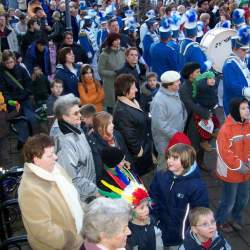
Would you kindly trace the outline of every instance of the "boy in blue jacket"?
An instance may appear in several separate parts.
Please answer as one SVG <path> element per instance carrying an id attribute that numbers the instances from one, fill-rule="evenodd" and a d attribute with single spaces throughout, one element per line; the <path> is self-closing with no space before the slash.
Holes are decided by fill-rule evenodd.
<path id="1" fill-rule="evenodd" d="M 179 250 L 211 250 L 209 249 L 218 250 L 231 250 L 231 246 L 228 243 L 222 236 L 218 234 L 217 230 L 216 223 L 213 212 L 209 208 L 201 207 L 196 207 L 190 212 L 189 217 L 189 222 L 192 228 L 188 231 L 185 239 Z"/>
<path id="2" fill-rule="evenodd" d="M 207 187 L 200 177 L 199 168 L 195 160 L 196 156 L 195 150 L 189 145 L 178 143 L 168 148 L 166 155 L 167 163 L 167 170 L 162 170 L 157 172 L 150 187 L 150 196 L 152 200 L 152 214 L 159 222 L 159 227 L 162 232 L 162 236 L 164 247 L 172 247 L 169 249 L 178 249 L 178 247 L 182 242 L 186 228 L 186 220 L 190 209 L 200 206 L 208 207 L 208 200 Z"/>

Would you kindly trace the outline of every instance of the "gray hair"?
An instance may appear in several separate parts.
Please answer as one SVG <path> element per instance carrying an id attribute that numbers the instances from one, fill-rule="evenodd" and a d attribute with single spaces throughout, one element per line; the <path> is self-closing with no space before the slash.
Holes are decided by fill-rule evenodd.
<path id="1" fill-rule="evenodd" d="M 62 119 L 63 114 L 64 115 L 68 115 L 69 113 L 69 111 L 73 106 L 78 105 L 79 107 L 80 103 L 80 99 L 72 94 L 66 94 L 68 95 L 60 96 L 55 102 L 53 108 L 54 113 L 57 119 Z"/>
<path id="2" fill-rule="evenodd" d="M 101 234 L 103 233 L 106 237 L 111 237 L 118 233 L 122 228 L 122 226 L 130 220 L 131 207 L 125 200 L 121 199 L 112 199 L 103 197 L 99 197 L 90 203 L 86 208 L 84 219 L 83 228 L 83 237 L 90 242 L 95 243 L 99 243 L 101 240 Z"/>

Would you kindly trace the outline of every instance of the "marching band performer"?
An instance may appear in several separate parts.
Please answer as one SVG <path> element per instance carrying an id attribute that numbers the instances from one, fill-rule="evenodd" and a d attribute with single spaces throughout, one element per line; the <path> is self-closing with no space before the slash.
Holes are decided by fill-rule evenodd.
<path id="1" fill-rule="evenodd" d="M 237 36 L 232 37 L 232 53 L 227 59 L 223 67 L 223 84 L 224 88 L 223 103 L 225 114 L 228 115 L 229 113 L 229 106 L 230 100 L 234 97 L 238 97 L 245 96 L 250 102 L 250 71 L 247 65 L 246 56 L 249 49 L 250 39 L 250 25 L 246 25 L 241 27 L 238 31 Z"/>
<path id="2" fill-rule="evenodd" d="M 180 46 L 181 68 L 188 62 L 195 62 L 200 64 L 201 73 L 202 73 L 208 70 L 212 67 L 212 62 L 208 60 L 206 56 L 199 43 L 196 42 L 197 32 L 197 14 L 195 10 L 193 9 L 189 9 L 184 15 L 185 23 L 184 25 L 186 38 L 181 42 Z"/>

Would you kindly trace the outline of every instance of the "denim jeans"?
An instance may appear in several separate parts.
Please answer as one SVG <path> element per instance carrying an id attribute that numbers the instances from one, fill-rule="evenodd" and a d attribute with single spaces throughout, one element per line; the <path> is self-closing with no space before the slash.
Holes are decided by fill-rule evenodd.
<path id="1" fill-rule="evenodd" d="M 28 137 L 32 135 L 30 132 L 29 126 L 27 121 L 23 120 L 20 120 L 15 123 L 15 125 L 16 133 L 18 141 L 22 142 L 20 143 L 25 143 L 27 141 Z"/>
<path id="2" fill-rule="evenodd" d="M 242 213 L 243 209 L 247 206 L 249 198 L 249 181 L 245 181 L 247 182 L 237 183 L 231 183 L 223 182 L 222 198 L 221 199 L 218 210 L 217 209 L 216 217 L 218 224 L 223 224 L 229 221 L 231 215 L 234 221 L 238 223 L 242 223 Z"/>
<path id="3" fill-rule="evenodd" d="M 34 111 L 32 106 L 30 102 L 31 101 L 26 100 L 21 103 L 21 110 L 23 114 L 30 123 L 33 129 L 36 125 L 37 127 L 38 122 L 37 117 L 38 117 Z"/>

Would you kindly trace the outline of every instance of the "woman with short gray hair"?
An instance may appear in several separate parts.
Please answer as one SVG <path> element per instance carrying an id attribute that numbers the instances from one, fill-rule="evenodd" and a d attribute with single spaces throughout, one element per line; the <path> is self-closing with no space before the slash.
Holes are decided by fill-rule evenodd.
<path id="1" fill-rule="evenodd" d="M 80 105 L 80 100 L 72 94 L 67 94 L 69 95 L 62 96 L 57 99 L 54 105 L 54 112 L 58 123 L 58 127 L 59 128 L 55 129 L 55 123 L 52 128 L 51 135 L 54 136 L 56 143 L 56 151 L 58 158 L 58 162 L 64 167 L 68 174 L 72 178 L 72 182 L 78 190 L 82 201 L 86 201 L 87 198 L 95 197 L 98 193 L 96 185 L 96 176 L 94 163 L 91 149 L 86 138 L 84 133 L 81 127 L 80 112 L 79 103 Z"/>
<path id="2" fill-rule="evenodd" d="M 121 199 L 112 199 L 103 197 L 99 197 L 90 203 L 87 207 L 85 212 L 83 230 L 83 236 L 85 240 L 84 247 L 81 249 L 92 250 L 90 249 L 100 250 L 104 249 L 113 250 L 124 248 L 125 249 L 126 244 L 127 236 L 131 233 L 128 227 L 128 223 L 130 219 L 131 208 L 127 202 Z"/>

